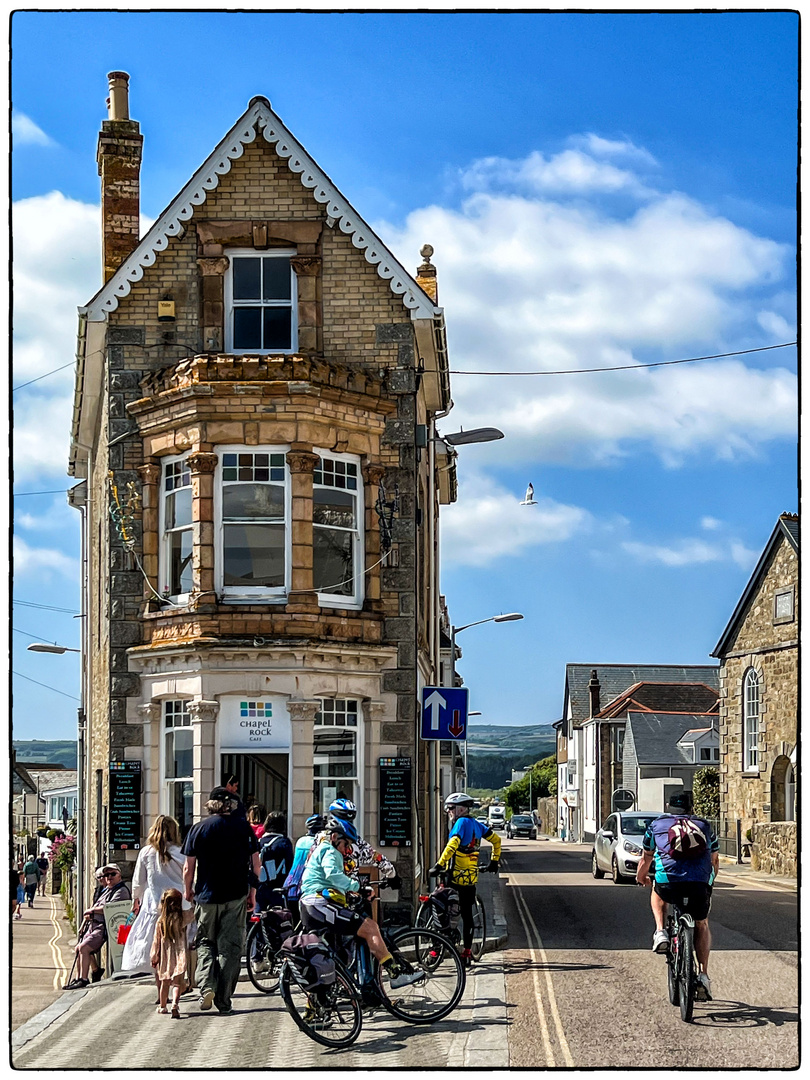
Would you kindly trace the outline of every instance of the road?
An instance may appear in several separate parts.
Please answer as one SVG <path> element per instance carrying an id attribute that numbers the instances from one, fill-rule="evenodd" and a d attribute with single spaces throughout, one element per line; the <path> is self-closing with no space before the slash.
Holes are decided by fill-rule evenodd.
<path id="1" fill-rule="evenodd" d="M 665 958 L 651 953 L 652 920 L 648 890 L 591 878 L 589 847 L 546 841 L 504 841 L 505 905 L 511 935 L 505 957 L 510 1066 L 598 1068 L 610 1067 L 793 1068 L 798 1066 L 798 995 L 797 894 L 747 883 L 720 874 L 713 896 L 711 919 L 713 946 L 710 968 L 714 1001 L 695 1005 L 694 1023 L 686 1025 L 667 999 Z"/>

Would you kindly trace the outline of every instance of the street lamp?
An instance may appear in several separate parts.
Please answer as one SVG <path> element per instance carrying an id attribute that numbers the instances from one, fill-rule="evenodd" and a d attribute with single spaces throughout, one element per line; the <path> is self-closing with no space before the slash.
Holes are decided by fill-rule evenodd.
<path id="1" fill-rule="evenodd" d="M 61 655 L 67 652 L 71 652 L 80 653 L 82 650 L 49 643 L 34 643 L 27 646 L 28 651 L 43 653 L 57 654 Z"/>

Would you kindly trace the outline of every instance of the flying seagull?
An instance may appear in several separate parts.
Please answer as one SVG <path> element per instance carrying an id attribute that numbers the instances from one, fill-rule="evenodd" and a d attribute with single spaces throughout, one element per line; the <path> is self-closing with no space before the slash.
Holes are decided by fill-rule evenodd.
<path id="1" fill-rule="evenodd" d="M 526 506 L 539 505 L 534 498 L 534 491 L 532 483 L 529 483 L 526 492 L 524 500 L 520 504 L 521 506 L 526 505 Z"/>

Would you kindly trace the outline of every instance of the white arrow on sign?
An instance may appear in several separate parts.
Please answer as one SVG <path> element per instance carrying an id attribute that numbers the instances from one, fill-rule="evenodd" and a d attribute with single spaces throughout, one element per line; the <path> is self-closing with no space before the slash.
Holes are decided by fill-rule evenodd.
<path id="1" fill-rule="evenodd" d="M 426 699 L 424 705 L 425 710 L 429 711 L 431 715 L 430 726 L 432 731 L 438 731 L 439 727 L 440 715 L 441 710 L 447 708 L 447 701 L 435 690 Z"/>

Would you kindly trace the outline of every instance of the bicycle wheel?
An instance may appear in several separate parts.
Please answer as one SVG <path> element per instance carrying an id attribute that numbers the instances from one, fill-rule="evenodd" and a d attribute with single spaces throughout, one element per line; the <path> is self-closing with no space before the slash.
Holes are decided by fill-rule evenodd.
<path id="1" fill-rule="evenodd" d="M 246 943 L 246 964 L 248 976 L 254 987 L 262 993 L 273 993 L 279 986 L 280 962 L 278 957 L 269 944 L 263 931 L 261 923 L 254 923 L 249 930 Z"/>
<path id="2" fill-rule="evenodd" d="M 420 971 L 423 977 L 409 985 L 393 989 L 384 984 L 384 973 L 378 969 L 378 982 L 386 1009 L 397 1018 L 413 1023 L 432 1023 L 448 1015 L 456 1006 L 462 997 L 466 982 L 464 967 L 457 950 L 441 935 L 428 929 L 408 928 L 391 935 L 388 942 L 395 959 L 407 971 Z"/>
<path id="3" fill-rule="evenodd" d="M 693 1014 L 695 991 L 696 969 L 694 947 L 694 926 L 681 921 L 678 928 L 679 949 L 678 964 L 678 981 L 679 999 L 681 1019 L 685 1022 L 691 1022 Z"/>
<path id="4" fill-rule="evenodd" d="M 473 909 L 473 937 L 471 949 L 473 958 L 476 962 L 480 960 L 485 950 L 487 928 L 485 910 L 480 898 L 476 896 L 475 903 Z"/>
<path id="5" fill-rule="evenodd" d="M 362 1026 L 361 1000 L 348 973 L 339 961 L 335 962 L 335 981 L 330 987 L 318 987 L 308 991 L 297 982 L 296 973 L 285 960 L 280 971 L 280 991 L 284 1004 L 298 1028 L 313 1040 L 327 1047 L 348 1047 L 359 1037 Z"/>

